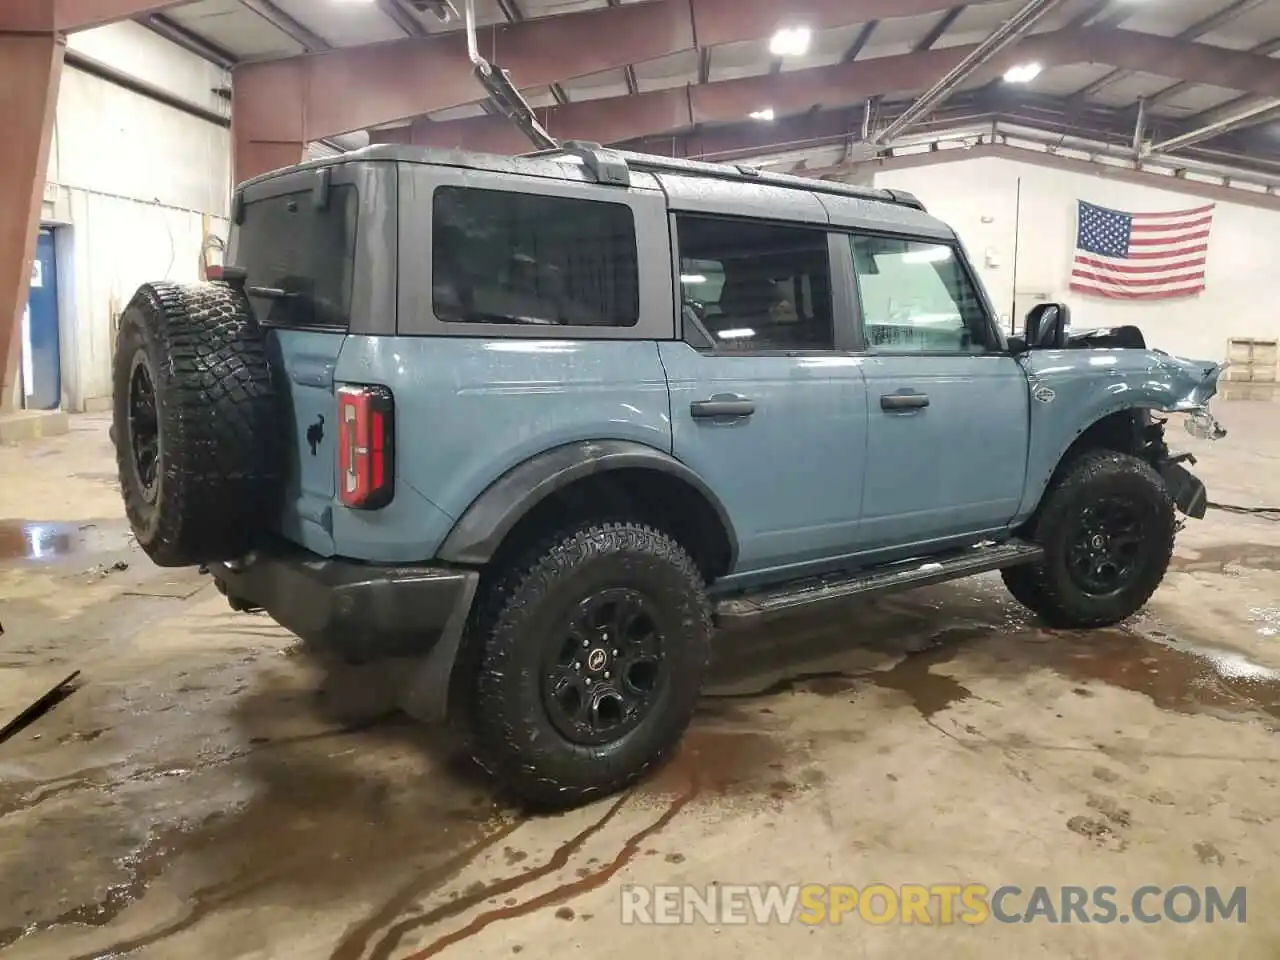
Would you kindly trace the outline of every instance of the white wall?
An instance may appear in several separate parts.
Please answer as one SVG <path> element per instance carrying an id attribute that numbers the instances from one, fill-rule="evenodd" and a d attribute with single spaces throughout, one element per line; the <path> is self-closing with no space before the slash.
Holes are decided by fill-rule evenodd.
<path id="1" fill-rule="evenodd" d="M 231 175 L 230 129 L 70 66 L 63 73 L 50 158 L 44 219 L 63 226 L 57 232 L 64 402 L 69 410 L 104 409 L 111 395 L 110 364 L 118 316 L 137 286 L 147 280 L 195 281 L 206 230 L 226 239 Z M 122 23 L 71 36 L 68 48 L 206 110 L 225 115 L 227 107 L 213 90 L 230 82 L 225 72 L 134 23 Z"/>
<path id="2" fill-rule="evenodd" d="M 1074 253 L 1077 200 L 1135 212 L 1182 209 L 1206 203 L 1199 197 L 1001 158 L 988 157 L 878 173 L 875 185 L 909 190 L 957 230 L 1002 316 L 1013 312 L 1015 240 L 1017 252 L 1017 312 L 1020 330 L 1021 316 L 1034 303 L 1048 298 L 1070 304 L 1074 329 L 1131 324 L 1141 327 L 1149 344 L 1179 355 L 1216 360 L 1225 359 L 1229 337 L 1280 337 L 1280 310 L 1274 306 L 1280 279 L 1280 213 L 1240 204 L 1220 202 L 1216 205 L 1208 255 L 1206 290 L 1200 296 L 1183 300 L 1132 303 L 1088 297 L 1069 290 L 1069 276 Z M 1021 185 L 1021 213 L 1015 216 Z"/>

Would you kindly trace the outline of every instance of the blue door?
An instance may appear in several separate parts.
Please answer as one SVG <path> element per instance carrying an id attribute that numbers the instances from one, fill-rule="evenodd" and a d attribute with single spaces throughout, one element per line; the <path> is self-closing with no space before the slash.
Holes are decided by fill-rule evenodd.
<path id="1" fill-rule="evenodd" d="M 28 306 L 23 323 L 22 369 L 26 409 L 56 409 L 61 403 L 60 348 L 56 259 L 52 230 L 42 229 L 39 235 L 32 270 Z"/>
<path id="2" fill-rule="evenodd" d="M 852 552 L 857 545 L 867 418 L 866 389 L 861 369 L 862 359 L 839 348 L 850 306 L 832 293 L 831 241 L 826 230 L 753 221 L 679 215 L 677 221 L 685 341 L 658 344 L 670 391 L 674 455 L 698 472 L 723 501 L 739 540 L 738 575 L 831 560 Z"/>
<path id="3" fill-rule="evenodd" d="M 1027 378 L 1016 360 L 999 349 L 983 299 L 963 263 L 958 247 L 934 242 L 870 236 L 851 238 L 868 355 L 864 368 L 868 394 L 868 440 L 861 534 L 864 549 L 909 555 L 926 546 L 938 547 L 1004 528 L 1018 511 L 1026 474 L 1029 404 Z"/>

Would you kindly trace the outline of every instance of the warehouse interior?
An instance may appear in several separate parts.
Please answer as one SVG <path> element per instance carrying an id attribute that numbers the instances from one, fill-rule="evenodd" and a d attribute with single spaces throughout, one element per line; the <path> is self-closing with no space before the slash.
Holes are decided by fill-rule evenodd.
<path id="1" fill-rule="evenodd" d="M 509 73 L 542 130 L 556 138 L 913 194 L 958 234 L 1005 335 L 1019 335 L 1036 303 L 1067 303 L 1073 330 L 1138 326 L 1153 349 L 1227 366 L 1213 410 L 1227 437 L 1194 436 L 1171 414 L 1171 445 L 1192 452 L 1212 503 L 1204 519 L 1185 521 L 1166 580 L 1140 616 L 1096 631 L 1051 630 L 1015 603 L 990 573 L 716 639 L 711 682 L 675 759 L 627 793 L 559 814 L 528 813 L 471 771 L 442 731 L 413 722 L 388 702 L 386 670 L 316 661 L 270 619 L 235 612 L 199 570 L 155 567 L 129 532 L 111 439 L 112 359 L 122 314 L 140 283 L 213 279 L 226 259 L 236 184 L 280 168 L 382 145 L 518 155 L 536 145 L 486 94 L 469 63 L 463 0 L 6 0 L 0 17 L 0 277 L 0 957 L 424 958 L 588 955 L 823 956 L 1275 957 L 1280 949 L 1275 860 L 1280 851 L 1280 405 L 1280 314 L 1273 305 L 1280 269 L 1280 2 L 1245 0 L 474 0 L 477 50 Z M 1155 888 L 1248 892 L 1248 921 L 1079 922 L 919 923 L 857 911 L 816 924 L 634 919 L 629 890 L 807 883 L 900 890 L 905 884 L 1017 886 L 1019 912 L 1031 891 Z M 1079 266 L 1084 204 L 1140 216 L 1186 214 L 1191 225 L 1179 296 L 1141 284 L 1103 295 Z"/>

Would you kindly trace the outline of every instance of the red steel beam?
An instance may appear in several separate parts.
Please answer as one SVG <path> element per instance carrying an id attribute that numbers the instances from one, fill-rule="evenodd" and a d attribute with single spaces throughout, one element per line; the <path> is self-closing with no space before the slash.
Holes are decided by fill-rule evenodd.
<path id="1" fill-rule="evenodd" d="M 57 29 L 64 32 L 71 32 L 151 13 L 161 12 L 167 8 L 176 6 L 185 0 L 52 0 L 56 18 L 55 24 Z M 46 7 L 51 0 L 45 0 Z"/>
<path id="2" fill-rule="evenodd" d="M 610 143 L 676 131 L 700 124 L 739 122 L 753 111 L 769 106 L 779 115 L 801 113 L 813 107 L 832 108 L 856 105 L 870 96 L 912 93 L 929 85 L 961 61 L 973 47 L 964 45 L 775 75 L 751 77 L 623 97 L 574 102 L 538 111 L 548 131 L 562 139 L 586 139 Z M 1098 62 L 1271 96 L 1280 96 L 1280 60 L 1143 33 L 1099 28 L 1079 28 L 1031 36 L 996 57 L 974 76 L 977 81 L 993 79 L 1014 63 L 1034 58 L 1047 67 L 1084 62 Z M 501 153 L 525 152 L 530 146 L 505 119 L 487 116 L 447 122 L 415 121 L 409 133 L 383 132 L 377 138 L 403 140 L 426 146 L 457 147 Z"/>
<path id="3" fill-rule="evenodd" d="M 690 49 L 767 37 L 780 26 L 804 23 L 817 30 L 873 20 L 942 12 L 954 5 L 954 0 L 809 0 L 783 5 L 773 0 L 658 0 L 495 26 L 480 31 L 479 48 L 512 74 L 523 89 L 651 60 Z M 483 91 L 473 79 L 462 33 L 335 50 L 262 64 L 244 64 L 234 71 L 234 111 L 239 114 L 237 156 L 251 155 L 253 143 L 300 143 L 409 118 L 482 99 Z M 263 171 L 236 167 L 240 178 Z"/>
<path id="4" fill-rule="evenodd" d="M 63 41 L 50 32 L 7 31 L 7 17 L 0 21 L 0 58 L 8 81 L 0 83 L 0 128 L 6 131 L 7 146 L 0 153 L 0 412 L 12 404 L 18 361 L 20 320 L 27 302 L 33 250 L 35 246 L 64 51 Z"/>
<path id="5" fill-rule="evenodd" d="M 1 0 L 0 5 L 0 21 L 5 29 L 16 33 L 71 32 L 160 11 L 177 5 L 186 0 Z"/>

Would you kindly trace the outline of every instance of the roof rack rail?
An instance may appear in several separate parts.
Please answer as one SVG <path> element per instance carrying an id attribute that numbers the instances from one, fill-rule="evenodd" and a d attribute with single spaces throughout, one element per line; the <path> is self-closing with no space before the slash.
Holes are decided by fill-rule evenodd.
<path id="1" fill-rule="evenodd" d="M 573 140 L 565 142 L 561 146 L 524 155 L 533 158 L 574 157 L 581 161 L 588 173 L 598 182 L 626 187 L 630 185 L 630 171 L 679 173 L 725 180 L 758 183 L 807 191 L 894 203 L 924 211 L 924 205 L 913 195 L 905 191 L 865 187 L 832 181 L 812 179 L 783 174 L 770 173 L 749 165 L 712 162 L 674 158 L 603 147 L 597 143 Z"/>

